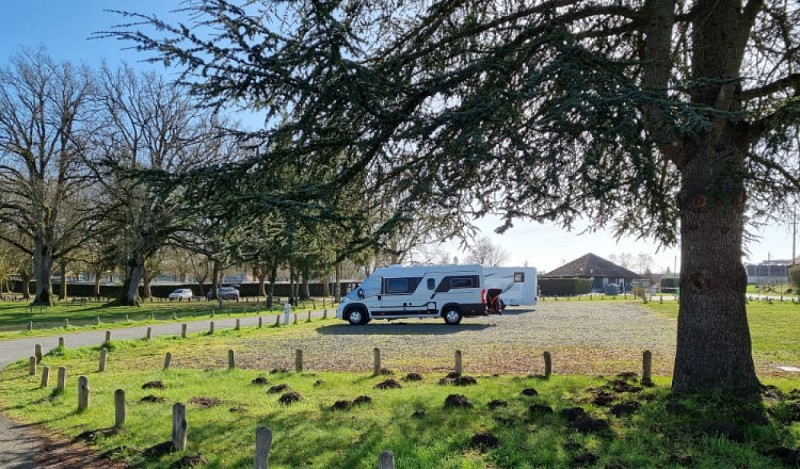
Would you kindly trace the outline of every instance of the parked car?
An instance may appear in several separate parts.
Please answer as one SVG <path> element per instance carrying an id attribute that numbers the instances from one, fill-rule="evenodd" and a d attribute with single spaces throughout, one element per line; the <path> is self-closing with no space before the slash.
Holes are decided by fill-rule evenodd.
<path id="1" fill-rule="evenodd" d="M 217 290 L 217 294 L 212 290 L 208 292 L 208 298 L 209 300 L 217 298 L 217 295 L 224 300 L 232 300 L 239 301 L 240 297 L 240 291 L 234 287 L 221 287 Z"/>
<path id="2" fill-rule="evenodd" d="M 176 300 L 180 301 L 183 299 L 191 300 L 193 297 L 193 293 L 191 289 L 177 289 L 168 295 L 169 301 Z"/>

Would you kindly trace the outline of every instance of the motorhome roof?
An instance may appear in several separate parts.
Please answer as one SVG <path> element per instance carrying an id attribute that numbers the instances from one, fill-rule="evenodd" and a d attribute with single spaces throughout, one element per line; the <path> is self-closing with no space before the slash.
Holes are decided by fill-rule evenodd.
<path id="1" fill-rule="evenodd" d="M 413 275 L 421 275 L 426 273 L 439 272 L 471 272 L 483 270 L 481 264 L 462 264 L 440 265 L 399 265 L 395 264 L 390 266 L 377 269 L 372 275 L 382 275 L 382 276 L 394 274 Z"/>

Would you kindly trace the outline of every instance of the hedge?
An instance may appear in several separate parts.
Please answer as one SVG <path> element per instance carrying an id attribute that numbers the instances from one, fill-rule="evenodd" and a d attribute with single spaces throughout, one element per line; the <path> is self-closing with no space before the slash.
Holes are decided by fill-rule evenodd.
<path id="1" fill-rule="evenodd" d="M 545 278 L 539 277 L 538 282 L 541 296 L 571 296 L 590 293 L 592 288 L 592 281 L 587 278 Z"/>

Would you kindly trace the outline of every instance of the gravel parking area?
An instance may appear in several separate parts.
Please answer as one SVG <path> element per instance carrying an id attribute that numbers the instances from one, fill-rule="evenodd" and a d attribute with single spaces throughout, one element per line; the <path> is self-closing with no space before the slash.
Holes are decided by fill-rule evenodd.
<path id="1" fill-rule="evenodd" d="M 676 321 L 659 317 L 635 303 L 619 301 L 549 301 L 538 303 L 534 309 L 511 308 L 501 316 L 467 318 L 458 326 L 447 326 L 440 320 L 401 320 L 389 322 L 377 320 L 363 326 L 352 326 L 342 321 L 319 327 L 314 335 L 290 334 L 251 339 L 235 344 L 240 363 L 249 368 L 270 369 L 282 367 L 294 369 L 294 350 L 303 349 L 305 367 L 310 370 L 372 370 L 373 347 L 381 348 L 384 367 L 392 370 L 424 372 L 451 370 L 455 350 L 462 350 L 465 373 L 541 373 L 543 366 L 542 353 L 549 350 L 553 356 L 553 373 L 607 374 L 628 371 L 640 372 L 642 351 L 653 351 L 653 373 L 658 376 L 671 374 L 674 360 Z M 185 365 L 208 366 L 208 354 L 186 360 Z M 222 355 L 216 354 L 221 358 L 213 366 L 223 366 Z"/>

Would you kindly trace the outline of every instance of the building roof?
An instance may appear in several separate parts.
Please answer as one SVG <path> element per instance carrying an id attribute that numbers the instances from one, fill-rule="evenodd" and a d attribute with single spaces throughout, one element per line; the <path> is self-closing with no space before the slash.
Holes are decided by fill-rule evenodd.
<path id="1" fill-rule="evenodd" d="M 615 264 L 592 253 L 587 254 L 564 265 L 542 276 L 543 277 L 602 277 L 625 278 L 641 278 L 642 276 L 625 268 Z"/>

